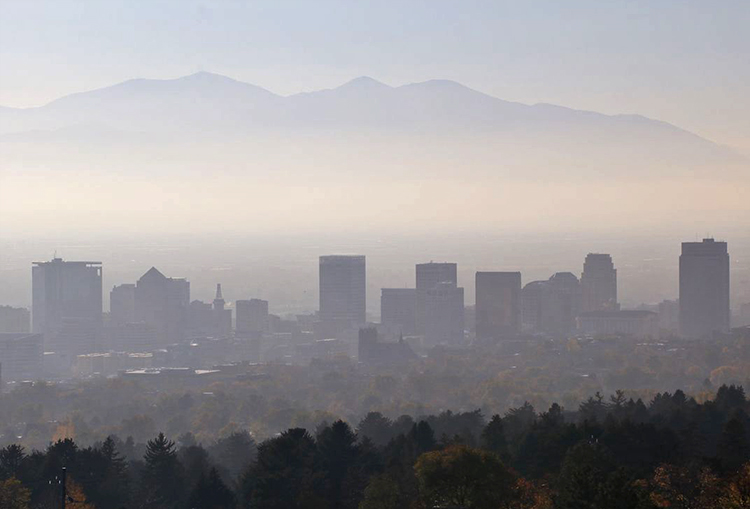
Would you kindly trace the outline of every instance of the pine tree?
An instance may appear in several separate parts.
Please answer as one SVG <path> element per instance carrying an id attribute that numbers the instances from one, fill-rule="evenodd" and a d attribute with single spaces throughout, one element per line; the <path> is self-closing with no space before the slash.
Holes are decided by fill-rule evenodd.
<path id="1" fill-rule="evenodd" d="M 0 480 L 4 480 L 16 476 L 26 455 L 23 447 L 16 444 L 11 444 L 0 450 Z"/>
<path id="2" fill-rule="evenodd" d="M 144 488 L 145 503 L 146 507 L 169 508 L 179 506 L 184 496 L 183 473 L 175 451 L 175 443 L 167 439 L 163 433 L 159 433 L 156 439 L 148 441 L 146 453 L 144 457 L 145 465 L 142 484 Z"/>
<path id="3" fill-rule="evenodd" d="M 207 476 L 201 475 L 191 493 L 189 499 L 189 505 L 190 509 L 233 509 L 235 502 L 235 498 L 234 494 L 231 490 L 222 480 L 218 472 L 215 468 L 211 468 Z"/>
<path id="4" fill-rule="evenodd" d="M 503 460 L 507 460 L 508 456 L 508 451 L 507 442 L 505 434 L 503 420 L 500 415 L 495 414 L 482 432 L 482 444 L 484 448 L 499 455 Z"/>
<path id="5" fill-rule="evenodd" d="M 315 442 L 308 432 L 300 427 L 284 431 L 280 436 L 263 442 L 258 448 L 258 456 L 256 462 L 247 470 L 242 479 L 242 492 L 246 508 L 269 509 L 312 509 L 325 505 L 322 496 L 321 479 L 316 473 L 318 460 Z"/>
<path id="6" fill-rule="evenodd" d="M 224 468 L 228 473 L 231 480 L 236 481 L 243 471 L 245 471 L 255 458 L 257 454 L 257 446 L 255 441 L 248 431 L 237 431 L 224 438 L 219 439 L 216 444 L 210 447 L 208 451 L 214 462 Z"/>
<path id="7" fill-rule="evenodd" d="M 325 477 L 325 485 L 326 499 L 330 501 L 332 508 L 342 508 L 357 505 L 350 502 L 353 497 L 352 489 L 359 484 L 354 478 L 356 475 L 355 466 L 358 460 L 359 452 L 357 445 L 357 436 L 345 422 L 338 420 L 322 431 L 317 440 L 317 445 L 320 456 Z"/>
<path id="8" fill-rule="evenodd" d="M 99 509 L 116 509 L 128 503 L 130 497 L 129 488 L 129 479 L 127 464 L 117 449 L 115 441 L 112 436 L 108 436 L 101 446 L 100 451 L 105 463 L 104 479 L 98 489 L 98 493 L 96 497 L 92 497 L 92 500 Z"/>
<path id="9" fill-rule="evenodd" d="M 722 467 L 729 472 L 735 472 L 746 462 L 750 460 L 750 447 L 748 444 L 747 432 L 742 419 L 743 415 L 738 411 L 726 423 L 720 436 L 718 445 L 720 458 L 722 463 Z"/>

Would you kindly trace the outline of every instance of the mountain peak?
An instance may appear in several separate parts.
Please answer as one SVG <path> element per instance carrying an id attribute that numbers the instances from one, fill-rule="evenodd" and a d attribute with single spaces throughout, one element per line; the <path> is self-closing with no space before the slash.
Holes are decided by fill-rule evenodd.
<path id="1" fill-rule="evenodd" d="M 205 82 L 216 81 L 227 81 L 236 82 L 237 80 L 226 76 L 206 71 L 200 71 L 195 73 L 181 77 L 176 79 L 176 81 L 201 81 Z"/>
<path id="2" fill-rule="evenodd" d="M 361 76 L 351 80 L 340 86 L 336 89 L 356 89 L 365 90 L 388 89 L 393 88 L 368 76 Z"/>

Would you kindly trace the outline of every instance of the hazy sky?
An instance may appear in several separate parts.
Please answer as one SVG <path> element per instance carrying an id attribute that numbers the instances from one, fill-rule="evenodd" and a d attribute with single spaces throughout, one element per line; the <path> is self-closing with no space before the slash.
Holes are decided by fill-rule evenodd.
<path id="1" fill-rule="evenodd" d="M 35 106 L 72 92 L 105 86 L 134 77 L 170 78 L 205 70 L 227 75 L 284 94 L 335 86 L 355 76 L 370 75 L 393 85 L 435 78 L 452 79 L 504 99 L 529 103 L 547 102 L 608 113 L 634 112 L 665 120 L 717 141 L 750 152 L 750 1 L 559 1 L 349 1 L 132 1 L 0 0 L 0 104 L 7 106 Z"/>

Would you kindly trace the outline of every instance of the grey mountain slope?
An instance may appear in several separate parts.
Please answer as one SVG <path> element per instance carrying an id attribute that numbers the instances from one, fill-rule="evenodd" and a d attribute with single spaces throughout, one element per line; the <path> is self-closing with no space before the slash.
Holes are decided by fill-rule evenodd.
<path id="1" fill-rule="evenodd" d="M 92 135 L 97 129 L 151 134 L 155 136 L 183 137 L 191 143 L 201 138 L 233 139 L 271 135 L 294 136 L 301 134 L 319 136 L 365 134 L 389 137 L 424 136 L 475 138 L 483 144 L 488 139 L 509 139 L 527 147 L 543 144 L 574 152 L 593 147 L 606 153 L 606 146 L 616 147 L 621 157 L 630 150 L 638 150 L 660 159 L 698 159 L 707 161 L 735 157 L 729 150 L 670 124 L 638 115 L 608 115 L 547 104 L 529 105 L 501 100 L 452 81 L 437 80 L 392 87 L 368 77 L 357 78 L 336 88 L 282 97 L 256 86 L 214 74 L 204 72 L 172 80 L 135 79 L 101 89 L 69 95 L 41 107 L 25 109 L 0 108 L 0 142 L 48 142 L 59 135 L 69 143 L 77 137 L 82 145 L 101 139 Z"/>

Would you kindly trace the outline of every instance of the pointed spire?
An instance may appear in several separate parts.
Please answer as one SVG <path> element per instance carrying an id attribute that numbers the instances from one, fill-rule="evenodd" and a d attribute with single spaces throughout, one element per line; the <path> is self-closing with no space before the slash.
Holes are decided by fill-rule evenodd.
<path id="1" fill-rule="evenodd" d="M 217 284 L 216 292 L 216 296 L 213 302 L 213 306 L 215 310 L 223 310 L 225 306 L 225 302 L 222 296 L 221 284 Z"/>

